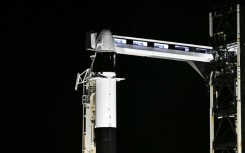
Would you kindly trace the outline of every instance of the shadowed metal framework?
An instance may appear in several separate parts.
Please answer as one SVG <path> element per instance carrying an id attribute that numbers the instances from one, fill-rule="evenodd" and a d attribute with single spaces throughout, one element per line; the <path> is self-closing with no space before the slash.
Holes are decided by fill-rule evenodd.
<path id="1" fill-rule="evenodd" d="M 244 103 L 242 93 L 244 85 L 244 79 L 242 81 L 244 65 L 241 65 L 241 57 L 244 56 L 244 34 L 241 30 L 244 25 L 244 7 L 236 1 L 222 1 L 222 3 L 218 3 L 214 5 L 213 10 L 210 14 L 210 29 L 211 45 L 214 49 L 213 53 L 214 59 L 211 63 L 212 65 L 212 71 L 209 77 L 210 77 L 210 153 L 244 153 L 244 132 L 244 112 L 245 114 Z"/>

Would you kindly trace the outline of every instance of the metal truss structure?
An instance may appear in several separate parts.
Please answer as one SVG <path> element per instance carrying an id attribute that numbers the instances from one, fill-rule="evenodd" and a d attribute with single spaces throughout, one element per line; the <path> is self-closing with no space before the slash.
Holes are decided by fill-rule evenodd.
<path id="1" fill-rule="evenodd" d="M 233 1 L 228 1 L 225 3 L 220 3 L 214 6 L 213 10 L 210 14 L 210 30 L 211 44 L 215 50 L 213 50 L 214 60 L 211 62 L 212 66 L 212 71 L 209 77 L 210 77 L 210 153 L 225 153 L 223 152 L 232 153 L 245 153 L 242 150 L 242 139 L 244 139 L 244 130 L 242 126 L 242 122 L 244 122 L 244 116 L 242 119 L 242 114 L 245 110 L 242 102 L 241 91 L 242 93 L 241 86 L 242 88 L 241 79 L 241 35 L 240 31 L 241 27 L 241 9 L 240 5 Z"/>

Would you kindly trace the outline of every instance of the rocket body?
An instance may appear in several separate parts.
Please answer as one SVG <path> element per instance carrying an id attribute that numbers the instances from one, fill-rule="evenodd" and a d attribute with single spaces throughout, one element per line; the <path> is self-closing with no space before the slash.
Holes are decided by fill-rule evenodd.
<path id="1" fill-rule="evenodd" d="M 116 127 L 116 79 L 114 78 L 109 77 L 107 78 L 97 78 L 96 81 L 96 128 L 107 127 L 117 128 Z"/>
<path id="2" fill-rule="evenodd" d="M 116 78 L 113 78 L 113 76 L 116 73 L 110 72 L 105 74 L 108 76 L 101 78 L 103 77 L 96 78 L 96 123 L 95 127 L 96 141 L 96 152 L 99 153 L 116 153 L 117 144 L 116 143 L 116 91 Z"/>
<path id="3" fill-rule="evenodd" d="M 95 49 L 96 53 L 94 62 L 93 67 L 93 72 L 97 74 L 95 78 L 96 82 L 96 90 L 95 94 L 96 104 L 95 134 L 96 146 L 96 153 L 117 153 L 117 142 L 116 129 L 117 125 L 116 120 L 117 116 L 116 115 L 116 84 L 117 80 L 115 70 L 116 72 L 116 57 L 114 40 L 112 35 L 109 30 L 103 30 L 98 37 L 96 41 Z"/>

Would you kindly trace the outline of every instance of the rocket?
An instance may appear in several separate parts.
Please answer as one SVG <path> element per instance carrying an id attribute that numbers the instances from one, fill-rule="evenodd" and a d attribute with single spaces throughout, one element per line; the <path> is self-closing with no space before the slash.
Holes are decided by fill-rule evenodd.
<path id="1" fill-rule="evenodd" d="M 102 30 L 96 41 L 96 45 L 95 49 L 96 53 L 95 58 L 93 65 L 93 72 L 97 74 L 97 77 L 95 78 L 96 90 L 95 94 L 96 108 L 95 117 L 95 129 L 96 151 L 98 153 L 116 153 L 117 147 L 117 136 L 116 132 L 117 124 L 116 117 L 117 119 L 116 112 L 116 84 L 117 80 L 115 70 L 116 72 L 116 56 L 114 40 L 112 34 L 109 30 Z"/>
<path id="2" fill-rule="evenodd" d="M 90 46 L 92 46 L 91 50 L 95 51 L 95 55 L 90 57 L 92 57 L 92 63 L 90 69 L 88 69 L 81 74 L 78 74 L 75 88 L 77 89 L 77 85 L 81 83 L 83 84 L 83 137 L 83 153 L 117 153 L 117 134 L 116 127 L 117 129 L 116 102 L 116 82 L 123 79 L 116 78 L 116 50 L 114 39 L 112 33 L 108 30 L 102 30 L 98 37 L 93 33 L 89 35 L 89 39 L 94 39 L 89 42 L 91 42 Z M 82 79 L 82 75 L 85 77 Z"/>

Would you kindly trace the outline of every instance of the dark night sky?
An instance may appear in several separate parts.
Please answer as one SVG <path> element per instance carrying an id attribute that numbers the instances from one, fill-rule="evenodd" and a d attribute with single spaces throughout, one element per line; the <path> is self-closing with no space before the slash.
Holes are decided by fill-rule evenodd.
<path id="1" fill-rule="evenodd" d="M 4 124 L 6 128 L 6 146 L 9 152 L 24 153 L 81 153 L 81 128 L 82 122 L 81 87 L 77 93 L 74 89 L 77 72 L 81 72 L 91 65 L 89 57 L 92 53 L 85 50 L 85 32 L 91 30 L 97 31 L 108 27 L 113 34 L 197 44 L 208 45 L 208 11 L 211 6 L 210 0 L 200 1 L 195 0 L 175 1 L 145 0 L 135 0 L 111 1 L 107 0 L 93 1 L 72 1 L 64 0 L 62 1 L 19 2 L 6 4 L 5 18 L 7 27 L 5 40 L 8 47 L 3 66 L 10 81 L 5 89 L 8 98 L 7 102 Z M 205 153 L 209 151 L 209 95 L 204 81 L 187 63 L 173 61 L 118 55 L 118 76 L 126 78 L 126 80 L 118 83 L 118 153 L 177 153 L 181 152 L 196 153 Z"/>

